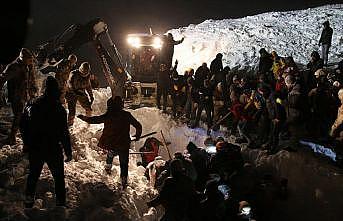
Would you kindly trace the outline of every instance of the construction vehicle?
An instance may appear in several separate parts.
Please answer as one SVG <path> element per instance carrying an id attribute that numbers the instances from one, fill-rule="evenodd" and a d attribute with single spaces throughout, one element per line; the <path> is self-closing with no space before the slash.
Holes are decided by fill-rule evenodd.
<path id="1" fill-rule="evenodd" d="M 142 92 L 146 86 L 152 90 L 149 96 L 153 96 L 156 91 L 156 76 L 158 65 L 158 61 L 143 62 L 147 60 L 138 60 L 138 58 L 146 58 L 151 51 L 153 56 L 156 60 L 162 46 L 162 39 L 156 35 L 151 34 L 129 35 L 128 38 L 129 47 L 128 66 L 124 64 L 123 59 L 110 36 L 107 24 L 100 19 L 95 19 L 84 25 L 78 25 L 74 24 L 67 28 L 64 32 L 38 47 L 36 51 L 37 56 L 38 68 L 43 72 L 49 72 L 49 67 L 65 58 L 83 45 L 89 42 L 93 43 L 97 53 L 106 80 L 112 92 L 112 96 L 120 96 L 125 97 L 129 101 L 137 97 L 133 103 L 140 104 L 140 100 L 141 94 L 148 94 Z M 152 67 L 148 65 L 153 64 Z"/>
<path id="2" fill-rule="evenodd" d="M 160 64 L 161 52 L 163 45 L 163 40 L 164 36 L 162 35 L 153 34 L 151 28 L 149 33 L 145 33 L 129 34 L 127 37 L 128 48 L 127 59 L 127 67 L 132 77 L 131 91 L 127 89 L 127 92 L 131 92 L 126 94 L 126 99 L 133 101 L 133 104 L 137 104 L 141 105 L 154 103 L 156 99 L 157 84 L 156 83 Z"/>

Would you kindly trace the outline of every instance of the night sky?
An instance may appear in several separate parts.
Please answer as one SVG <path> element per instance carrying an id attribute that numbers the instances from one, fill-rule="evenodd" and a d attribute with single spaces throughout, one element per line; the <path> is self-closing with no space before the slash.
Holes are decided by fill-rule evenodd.
<path id="1" fill-rule="evenodd" d="M 80 23 L 84 24 L 93 19 L 98 17 L 103 19 L 109 26 L 110 33 L 121 54 L 125 55 L 126 37 L 127 33 L 148 32 L 150 26 L 155 33 L 164 33 L 170 29 L 200 23 L 207 19 L 213 19 L 236 18 L 272 11 L 283 11 L 309 8 L 329 4 L 339 3 L 342 1 L 336 0 L 283 0 L 279 1 L 275 0 L 240 0 L 236 1 L 224 0 L 162 0 L 158 1 L 154 0 L 59 0 L 52 1 L 42 0 L 31 0 L 31 7 L 30 11 L 31 23 L 28 28 L 27 36 L 25 46 L 32 49 L 38 45 L 59 34 L 72 24 Z M 93 71 L 97 73 L 102 78 L 101 72 L 94 48 L 86 45 L 74 52 L 79 56 L 79 62 L 85 61 L 89 61 L 93 67 Z"/>
<path id="2" fill-rule="evenodd" d="M 90 20 L 97 17 L 102 17 L 109 26 L 112 37 L 118 45 L 120 47 L 125 39 L 126 34 L 133 32 L 146 32 L 150 26 L 154 31 L 163 33 L 169 29 L 188 25 L 192 23 L 196 24 L 210 18 L 215 19 L 244 17 L 244 16 L 257 14 L 262 12 L 300 9 L 328 4 L 342 2 L 335 0 L 249 0 L 162 0 L 157 1 L 155 0 L 58 0 L 54 1 L 38 0 L 31 0 L 31 15 L 33 22 L 29 29 L 26 45 L 30 47 L 34 46 L 60 33 L 71 24 L 76 23 L 85 23 Z"/>

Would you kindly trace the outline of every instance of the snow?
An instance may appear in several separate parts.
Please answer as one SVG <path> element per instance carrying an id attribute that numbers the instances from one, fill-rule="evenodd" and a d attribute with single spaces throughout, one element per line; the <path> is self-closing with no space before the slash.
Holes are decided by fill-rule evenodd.
<path id="1" fill-rule="evenodd" d="M 188 26 L 170 30 L 168 32 L 172 33 L 175 39 L 186 38 L 182 44 L 175 46 L 174 60 L 179 59 L 178 69 L 179 73 L 183 73 L 186 69 L 191 68 L 195 69 L 205 62 L 209 65 L 215 57 L 217 53 L 223 53 L 223 64 L 235 68 L 242 70 L 250 70 L 256 67 L 258 60 L 260 48 L 266 48 L 270 53 L 273 49 L 281 56 L 293 56 L 296 62 L 303 65 L 307 65 L 311 53 L 314 49 L 320 52 L 318 42 L 321 34 L 323 21 L 329 20 L 330 24 L 334 31 L 329 57 L 329 62 L 336 63 L 342 59 L 343 28 L 342 24 L 343 20 L 343 4 L 337 4 L 303 10 L 283 12 L 272 12 L 236 19 L 212 20 L 207 20 L 199 24 L 192 24 Z"/>

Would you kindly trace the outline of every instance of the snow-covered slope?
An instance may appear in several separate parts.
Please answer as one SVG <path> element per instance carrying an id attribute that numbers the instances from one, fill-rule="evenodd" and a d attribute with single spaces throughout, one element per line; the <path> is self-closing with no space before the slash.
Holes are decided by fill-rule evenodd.
<path id="1" fill-rule="evenodd" d="M 186 27 L 170 30 L 176 40 L 184 36 L 185 39 L 183 43 L 175 47 L 174 60 L 178 58 L 179 62 L 178 69 L 179 73 L 183 73 L 185 69 L 199 67 L 203 61 L 209 64 L 216 54 L 220 52 L 224 54 L 223 59 L 225 65 L 242 69 L 253 67 L 257 64 L 260 48 L 264 47 L 269 51 L 275 50 L 280 56 L 293 56 L 297 63 L 305 64 L 308 62 L 310 54 L 313 50 L 319 50 L 318 42 L 322 29 L 322 23 L 328 19 L 334 31 L 329 57 L 329 62 L 336 62 L 342 59 L 343 53 L 342 45 L 343 43 L 343 5 L 330 5 L 304 10 L 284 12 L 272 12 L 236 19 L 214 20 L 207 20 L 200 24 L 196 25 L 192 24 Z"/>

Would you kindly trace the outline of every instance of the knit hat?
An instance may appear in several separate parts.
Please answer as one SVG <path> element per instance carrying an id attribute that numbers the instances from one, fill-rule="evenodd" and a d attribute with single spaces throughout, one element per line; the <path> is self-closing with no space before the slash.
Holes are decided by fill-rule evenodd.
<path id="1" fill-rule="evenodd" d="M 89 75 L 90 71 L 90 64 L 88 62 L 84 62 L 80 65 L 79 70 L 79 71 L 83 77 L 85 77 Z"/>
<path id="2" fill-rule="evenodd" d="M 33 55 L 30 50 L 26 48 L 22 48 L 20 52 L 19 59 L 23 61 L 24 60 L 33 58 Z"/>

